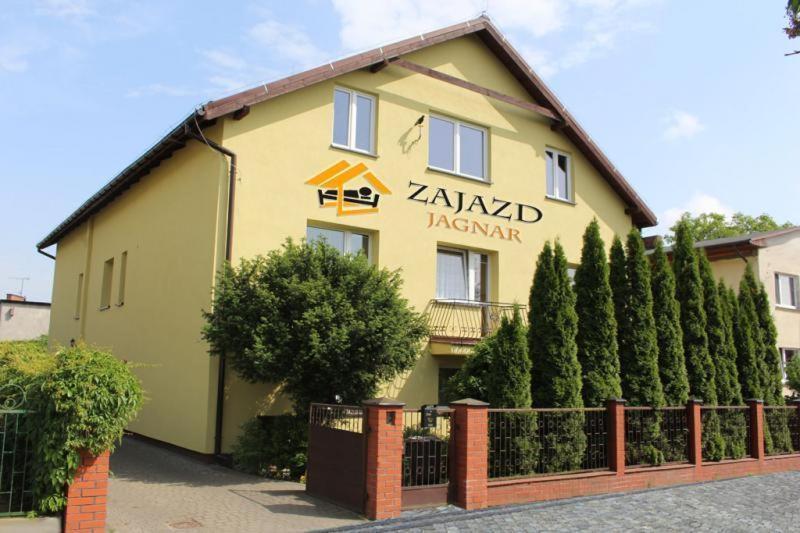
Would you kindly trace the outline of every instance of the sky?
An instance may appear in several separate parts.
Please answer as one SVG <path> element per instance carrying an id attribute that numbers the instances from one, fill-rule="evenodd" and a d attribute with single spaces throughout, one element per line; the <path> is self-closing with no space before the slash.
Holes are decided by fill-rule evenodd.
<path id="1" fill-rule="evenodd" d="M 53 261 L 35 252 L 35 243 L 197 106 L 209 100 L 381 44 L 476 17 L 484 10 L 543 78 L 659 217 L 660 226 L 645 233 L 662 233 L 683 211 L 762 214 L 799 224 L 800 168 L 796 163 L 800 56 L 783 56 L 800 46 L 783 35 L 785 1 L 607 0 L 327 0 L 262 1 L 146 0 L 0 0 L 0 98 L 4 120 L 0 130 L 0 214 L 0 295 L 20 290 L 19 277 L 26 277 L 24 292 L 31 300 L 51 300 Z"/>

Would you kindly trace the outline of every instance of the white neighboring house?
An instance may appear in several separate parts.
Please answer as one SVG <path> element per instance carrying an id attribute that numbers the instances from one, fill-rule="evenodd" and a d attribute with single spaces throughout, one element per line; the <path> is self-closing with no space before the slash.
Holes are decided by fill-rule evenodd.
<path id="1" fill-rule="evenodd" d="M 28 301 L 23 297 L 8 293 L 6 299 L 0 299 L 0 341 L 23 340 L 31 340 L 47 334 L 49 327 L 51 303 Z"/>

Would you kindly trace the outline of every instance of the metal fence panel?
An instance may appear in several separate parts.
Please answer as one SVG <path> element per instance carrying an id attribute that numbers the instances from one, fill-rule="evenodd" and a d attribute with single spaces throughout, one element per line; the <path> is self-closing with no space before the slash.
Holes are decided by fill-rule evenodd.
<path id="1" fill-rule="evenodd" d="M 33 497 L 31 469 L 32 449 L 26 428 L 26 417 L 30 416 L 28 411 L 17 409 L 0 410 L 0 516 L 10 516 L 23 515 L 32 510 L 35 502 Z"/>
<path id="2" fill-rule="evenodd" d="M 445 408 L 439 408 L 437 412 L 434 427 L 423 427 L 423 418 L 420 410 L 404 410 L 403 415 L 404 441 L 404 450 L 402 462 L 402 486 L 406 487 L 440 485 L 449 483 L 450 435 L 452 410 Z"/>

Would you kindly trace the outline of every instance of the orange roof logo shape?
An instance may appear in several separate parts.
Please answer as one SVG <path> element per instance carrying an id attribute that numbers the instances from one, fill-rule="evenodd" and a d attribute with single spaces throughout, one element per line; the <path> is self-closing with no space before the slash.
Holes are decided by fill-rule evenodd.
<path id="1" fill-rule="evenodd" d="M 373 173 L 369 171 L 364 163 L 351 164 L 344 160 L 340 160 L 304 183 L 318 187 L 318 198 L 320 207 L 335 207 L 338 216 L 378 213 L 378 205 L 381 195 L 387 195 L 392 193 Z M 360 177 L 368 184 L 357 188 L 345 188 L 346 184 Z"/>

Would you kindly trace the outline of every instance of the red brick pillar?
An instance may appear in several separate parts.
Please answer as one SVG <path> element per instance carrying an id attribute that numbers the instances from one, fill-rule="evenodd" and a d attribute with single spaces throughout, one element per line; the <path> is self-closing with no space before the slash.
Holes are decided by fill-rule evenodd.
<path id="1" fill-rule="evenodd" d="M 702 414 L 701 409 L 702 405 L 702 401 L 697 399 L 690 399 L 687 403 L 687 423 L 689 432 L 688 436 L 689 442 L 689 461 L 694 464 L 696 469 L 700 469 L 702 465 Z"/>
<path id="2" fill-rule="evenodd" d="M 761 461 L 765 459 L 764 434 L 763 400 L 757 399 L 748 399 L 747 404 L 750 409 L 750 434 L 751 440 L 750 444 L 751 452 L 751 456 Z"/>
<path id="3" fill-rule="evenodd" d="M 488 505 L 488 404 L 477 400 L 464 399 L 449 404 L 453 410 L 453 426 L 451 431 L 454 442 L 454 455 L 453 468 L 450 474 L 450 483 L 454 485 L 455 505 L 468 510 L 484 508 Z"/>
<path id="4" fill-rule="evenodd" d="M 69 486 L 67 492 L 67 503 L 64 515 L 64 532 L 94 532 L 101 533 L 105 531 L 107 489 L 109 466 L 109 452 L 107 451 L 95 457 L 87 452 L 81 452 L 81 463 L 73 481 Z"/>
<path id="5" fill-rule="evenodd" d="M 618 477 L 624 475 L 625 469 L 625 408 L 626 400 L 622 399 L 610 399 L 607 401 L 608 439 L 608 459 L 610 469 L 615 472 Z"/>
<path id="6" fill-rule="evenodd" d="M 363 402 L 366 412 L 366 495 L 365 514 L 369 519 L 378 520 L 400 516 L 401 510 L 402 484 L 403 436 L 403 408 L 405 404 L 389 398 L 378 398 Z"/>

